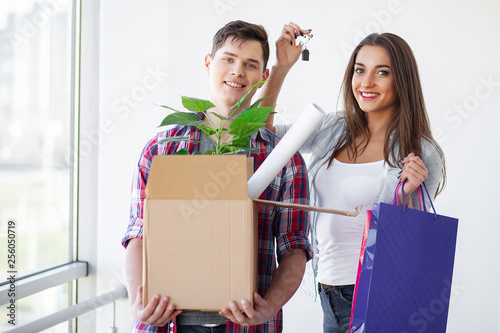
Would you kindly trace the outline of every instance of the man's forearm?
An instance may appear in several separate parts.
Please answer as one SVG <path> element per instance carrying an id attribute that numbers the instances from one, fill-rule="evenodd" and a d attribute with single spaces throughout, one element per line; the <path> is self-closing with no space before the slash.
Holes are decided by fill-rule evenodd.
<path id="1" fill-rule="evenodd" d="M 138 286 L 142 285 L 142 257 L 143 243 L 142 239 L 131 239 L 127 247 L 125 259 L 125 275 L 130 302 L 133 304 L 135 300 L 137 294 L 137 290 Z"/>
<path id="2" fill-rule="evenodd" d="M 265 300 L 273 305 L 277 311 L 282 308 L 285 303 L 292 297 L 301 283 L 305 268 L 307 258 L 305 250 L 299 249 L 295 249 L 284 255 L 273 277 L 269 288 L 264 297 Z"/>

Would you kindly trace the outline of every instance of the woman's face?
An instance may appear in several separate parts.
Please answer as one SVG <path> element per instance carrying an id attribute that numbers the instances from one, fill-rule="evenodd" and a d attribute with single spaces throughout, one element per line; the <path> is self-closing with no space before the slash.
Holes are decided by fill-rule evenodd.
<path id="1" fill-rule="evenodd" d="M 356 58 L 354 68 L 354 72 L 352 80 L 352 89 L 359 106 L 364 112 L 373 113 L 384 113 L 388 112 L 393 113 L 397 96 L 395 88 L 394 78 L 389 57 L 383 47 L 365 45 L 359 51 Z"/>

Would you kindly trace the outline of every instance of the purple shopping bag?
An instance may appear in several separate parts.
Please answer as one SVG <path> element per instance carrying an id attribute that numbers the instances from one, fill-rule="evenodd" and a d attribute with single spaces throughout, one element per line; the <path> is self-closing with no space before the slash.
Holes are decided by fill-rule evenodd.
<path id="1" fill-rule="evenodd" d="M 356 287 L 357 291 L 352 312 L 350 332 L 376 333 L 381 332 L 426 332 L 437 333 L 446 331 L 447 320 L 455 253 L 458 219 L 436 214 L 431 200 L 433 213 L 384 203 L 374 204 L 364 254 L 363 262 Z M 427 189 L 423 183 L 426 192 L 430 199 Z"/>

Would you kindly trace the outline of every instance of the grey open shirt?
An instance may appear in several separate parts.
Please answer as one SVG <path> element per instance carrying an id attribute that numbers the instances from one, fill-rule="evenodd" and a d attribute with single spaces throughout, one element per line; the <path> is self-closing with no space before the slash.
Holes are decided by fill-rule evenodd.
<path id="1" fill-rule="evenodd" d="M 343 114 L 342 110 L 338 112 L 328 113 L 319 125 L 305 142 L 299 150 L 300 154 L 311 154 L 308 166 L 308 173 L 312 205 L 317 205 L 318 199 L 313 186 L 314 180 L 320 168 L 329 161 L 334 144 L 338 141 L 345 128 L 345 122 L 342 120 L 336 123 Z M 434 144 L 424 138 L 422 141 L 422 155 L 420 157 L 428 170 L 428 176 L 425 183 L 431 196 L 435 194 L 441 177 L 442 157 Z M 391 204 L 393 200 L 395 190 L 399 182 L 398 179 L 400 168 L 398 167 L 393 168 L 388 166 L 387 174 L 379 194 L 378 201 Z M 317 249 L 316 228 L 317 213 L 311 212 L 310 228 L 311 232 L 310 237 L 314 256 L 312 262 L 313 271 L 315 277 L 317 274 Z M 276 125 L 275 130 L 278 137 L 283 137 L 291 125 Z M 419 200 L 416 191 L 411 195 L 413 207 L 419 207 Z M 390 160 L 393 165 L 398 166 L 398 161 Z M 426 198 L 425 204 L 430 207 L 429 199 Z M 347 209 L 344 207 L 330 207 L 328 208 Z M 311 286 L 303 286 L 308 290 Z M 396 142 L 396 152 L 398 147 Z"/>

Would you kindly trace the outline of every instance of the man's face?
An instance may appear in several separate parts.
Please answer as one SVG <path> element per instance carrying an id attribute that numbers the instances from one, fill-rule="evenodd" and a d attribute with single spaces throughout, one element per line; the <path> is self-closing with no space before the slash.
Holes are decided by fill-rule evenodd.
<path id="1" fill-rule="evenodd" d="M 207 55 L 205 59 L 205 65 L 210 78 L 211 96 L 210 100 L 217 108 L 224 109 L 228 109 L 234 105 L 254 84 L 267 79 L 269 72 L 264 66 L 262 46 L 259 42 L 252 40 L 247 40 L 242 43 L 237 39 L 233 44 L 231 35 L 222 47 L 216 51 L 215 55 Z M 240 110 L 249 105 L 256 90 L 255 88 L 247 97 Z"/>

